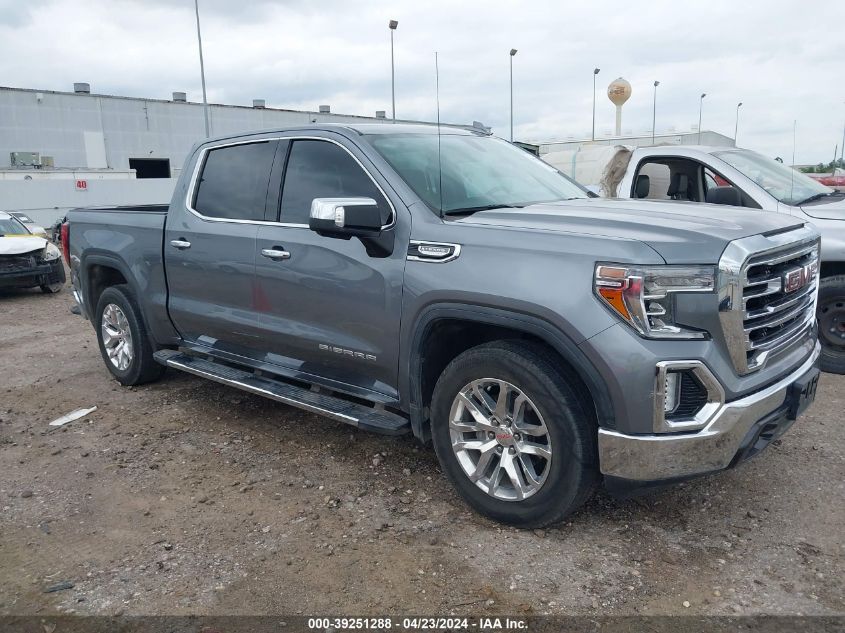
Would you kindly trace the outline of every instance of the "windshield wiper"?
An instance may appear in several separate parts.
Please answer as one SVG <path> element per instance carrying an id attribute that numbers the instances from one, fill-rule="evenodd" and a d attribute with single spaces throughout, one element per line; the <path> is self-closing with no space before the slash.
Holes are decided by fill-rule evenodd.
<path id="1" fill-rule="evenodd" d="M 505 209 L 522 208 L 522 206 L 520 205 L 489 204 L 490 205 L 483 205 L 468 207 L 445 210 L 440 213 L 444 216 L 461 215 L 467 215 L 482 211 L 498 209 Z"/>
<path id="2" fill-rule="evenodd" d="M 800 206 L 819 199 L 830 196 L 834 195 L 835 192 L 824 192 L 820 193 L 814 194 L 803 200 L 795 204 L 795 206 Z"/>

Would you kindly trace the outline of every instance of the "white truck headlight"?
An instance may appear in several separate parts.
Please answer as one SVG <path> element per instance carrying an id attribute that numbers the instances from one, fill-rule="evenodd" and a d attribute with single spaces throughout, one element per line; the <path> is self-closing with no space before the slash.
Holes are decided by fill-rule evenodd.
<path id="1" fill-rule="evenodd" d="M 659 339 L 703 339 L 708 333 L 678 326 L 674 321 L 674 297 L 675 293 L 700 292 L 713 292 L 715 288 L 715 266 L 678 266 L 674 265 L 638 266 L 607 264 L 597 264 L 595 271 L 594 289 L 600 300 L 632 327 L 643 337 Z"/>
<path id="2" fill-rule="evenodd" d="M 42 259 L 45 261 L 53 261 L 61 257 L 61 252 L 54 244 L 48 243 L 45 247 L 42 252 Z"/>

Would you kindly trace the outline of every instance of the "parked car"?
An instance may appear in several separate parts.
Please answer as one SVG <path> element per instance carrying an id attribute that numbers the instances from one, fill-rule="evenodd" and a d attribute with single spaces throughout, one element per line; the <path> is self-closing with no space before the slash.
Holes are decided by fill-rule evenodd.
<path id="1" fill-rule="evenodd" d="M 24 224 L 30 233 L 40 237 L 47 238 L 48 236 L 45 228 L 35 223 L 33 219 L 24 212 L 9 211 L 8 213 Z"/>
<path id="2" fill-rule="evenodd" d="M 50 230 L 50 239 L 56 244 L 61 244 L 61 228 L 67 218 L 64 216 L 54 222 Z"/>
<path id="3" fill-rule="evenodd" d="M 0 289 L 23 288 L 39 286 L 44 293 L 55 293 L 61 290 L 66 280 L 65 270 L 59 249 L 43 237 L 33 234 L 17 218 L 6 212 L 0 212 Z"/>
<path id="4" fill-rule="evenodd" d="M 579 161 L 591 167 L 586 173 L 599 174 L 601 195 L 629 198 L 729 205 L 778 213 L 815 225 L 822 235 L 821 260 L 821 283 L 819 289 L 818 316 L 822 346 L 821 366 L 824 371 L 845 374 L 845 192 L 834 190 L 785 165 L 750 150 L 726 147 L 657 146 L 633 148 L 618 146 L 582 150 L 577 157 L 570 152 L 557 152 L 544 155 L 543 159 L 570 175 Z M 699 207 L 697 213 L 710 218 L 716 207 Z M 592 165 L 590 153 L 605 160 L 601 165 Z"/>
<path id="5" fill-rule="evenodd" d="M 73 209 L 63 227 L 63 244 L 81 313 L 93 322 L 106 368 L 124 386 L 156 380 L 168 366 L 385 435 L 409 433 L 432 444 L 446 475 L 471 507 L 494 519 L 527 528 L 555 523 L 579 507 L 600 481 L 616 490 L 687 478 L 735 466 L 779 437 L 813 400 L 818 377 L 815 310 L 819 249 L 819 233 L 801 218 L 719 207 L 705 216 L 688 205 L 593 199 L 578 185 L 538 159 L 505 141 L 477 132 L 401 124 L 319 125 L 204 141 L 191 152 L 169 206 Z"/>

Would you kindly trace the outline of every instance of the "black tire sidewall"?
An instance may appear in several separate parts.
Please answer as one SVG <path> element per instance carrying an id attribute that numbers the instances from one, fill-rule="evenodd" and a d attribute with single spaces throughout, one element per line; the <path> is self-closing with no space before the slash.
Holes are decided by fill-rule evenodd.
<path id="1" fill-rule="evenodd" d="M 109 287 L 101 294 L 97 305 L 95 329 L 99 348 L 105 364 L 109 371 L 121 384 L 130 385 L 139 382 L 141 371 L 143 349 L 142 344 L 144 332 L 131 300 L 127 295 L 128 290 L 121 287 Z M 132 345 L 133 357 L 127 370 L 121 370 L 114 366 L 108 356 L 102 338 L 102 318 L 104 310 L 110 304 L 115 304 L 122 310 L 128 321 L 132 337 Z"/>
<path id="2" fill-rule="evenodd" d="M 444 472 L 464 499 L 481 513 L 495 520 L 523 527 L 541 526 L 560 520 L 581 503 L 589 472 L 597 468 L 593 447 L 587 439 L 585 426 L 593 424 L 585 414 L 575 394 L 559 377 L 549 373 L 530 353 L 520 353 L 509 347 L 482 346 L 457 357 L 443 373 L 437 384 L 432 402 L 431 419 L 433 445 Z M 553 458 L 546 481 L 538 492 L 523 501 L 503 501 L 490 496 L 471 482 L 452 451 L 448 420 L 454 398 L 465 385 L 480 378 L 494 378 L 507 381 L 521 389 L 535 405 L 546 423 L 553 451 Z"/>
<path id="3" fill-rule="evenodd" d="M 830 277 L 822 280 L 819 287 L 818 304 L 818 314 L 821 327 L 821 309 L 826 305 L 837 300 L 845 301 L 845 276 Z M 819 337 L 822 346 L 820 360 L 821 369 L 827 373 L 845 374 L 845 351 L 833 348 L 825 340 L 824 334 L 820 330 Z"/>

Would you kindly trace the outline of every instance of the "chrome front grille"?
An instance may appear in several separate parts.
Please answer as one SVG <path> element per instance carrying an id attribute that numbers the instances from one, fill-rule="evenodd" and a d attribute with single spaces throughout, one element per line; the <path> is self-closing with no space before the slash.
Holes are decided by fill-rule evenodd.
<path id="1" fill-rule="evenodd" d="M 819 274 L 819 235 L 814 229 L 804 228 L 768 236 L 760 235 L 735 241 L 728 246 L 720 263 L 720 315 L 725 337 L 734 366 L 741 376 L 762 368 L 770 357 L 785 349 L 805 335 L 814 326 Z"/>

